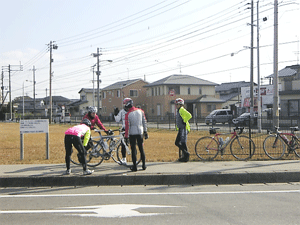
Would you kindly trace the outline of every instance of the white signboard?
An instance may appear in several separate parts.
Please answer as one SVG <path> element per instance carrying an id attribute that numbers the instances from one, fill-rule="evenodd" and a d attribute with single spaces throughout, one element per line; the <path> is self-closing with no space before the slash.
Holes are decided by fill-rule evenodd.
<path id="1" fill-rule="evenodd" d="M 49 120 L 47 119 L 38 119 L 34 120 L 20 120 L 20 159 L 23 160 L 24 158 L 24 134 L 27 133 L 46 133 L 46 159 L 48 159 L 50 158 L 49 153 Z"/>
<path id="2" fill-rule="evenodd" d="M 39 119 L 35 120 L 20 120 L 20 132 L 21 134 L 26 133 L 49 133 L 49 120 L 47 119 Z"/>

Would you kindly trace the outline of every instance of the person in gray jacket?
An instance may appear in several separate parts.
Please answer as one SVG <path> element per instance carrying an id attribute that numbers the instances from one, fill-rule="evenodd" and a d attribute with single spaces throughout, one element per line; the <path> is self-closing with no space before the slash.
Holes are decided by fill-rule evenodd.
<path id="1" fill-rule="evenodd" d="M 133 165 L 130 169 L 134 172 L 137 171 L 136 156 L 136 142 L 137 144 L 141 155 L 142 165 L 142 169 L 146 171 L 145 156 L 143 145 L 143 134 L 146 140 L 147 138 L 148 140 L 147 126 L 147 122 L 143 110 L 135 107 L 134 108 L 132 99 L 128 98 L 127 97 L 127 101 L 124 103 L 126 112 L 128 113 L 125 115 L 125 139 L 128 144 L 128 139 L 129 141 L 131 146 L 132 158 Z"/>

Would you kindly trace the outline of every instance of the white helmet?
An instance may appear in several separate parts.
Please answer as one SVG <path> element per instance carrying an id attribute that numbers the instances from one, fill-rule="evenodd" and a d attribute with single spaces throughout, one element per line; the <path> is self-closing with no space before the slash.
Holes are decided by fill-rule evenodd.
<path id="1" fill-rule="evenodd" d="M 184 100 L 182 98 L 178 98 L 175 100 L 175 104 L 185 105 L 184 104 Z"/>
<path id="2" fill-rule="evenodd" d="M 97 113 L 97 108 L 95 107 L 89 106 L 88 108 L 88 112 L 91 113 Z"/>

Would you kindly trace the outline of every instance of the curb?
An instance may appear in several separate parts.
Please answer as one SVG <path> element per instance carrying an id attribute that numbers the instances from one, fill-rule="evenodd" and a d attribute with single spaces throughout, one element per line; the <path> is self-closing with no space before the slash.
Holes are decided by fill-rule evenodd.
<path id="1" fill-rule="evenodd" d="M 300 182 L 300 172 L 274 172 L 270 173 L 229 173 L 225 174 L 217 173 L 183 174 L 171 174 L 139 175 L 128 175 L 116 176 L 112 175 L 98 176 L 90 175 L 92 176 L 45 176 L 15 177 L 4 177 L 0 178 L 0 187 L 36 187 L 47 186 L 51 187 L 72 186 L 108 186 L 113 185 L 117 186 L 130 185 L 209 185 L 232 184 L 270 183 L 277 183 Z"/>

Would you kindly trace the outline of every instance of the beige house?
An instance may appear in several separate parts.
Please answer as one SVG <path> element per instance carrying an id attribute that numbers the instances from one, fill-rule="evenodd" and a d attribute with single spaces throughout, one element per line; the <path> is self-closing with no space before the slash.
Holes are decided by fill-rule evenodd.
<path id="1" fill-rule="evenodd" d="M 129 80 L 117 82 L 104 88 L 101 90 L 102 100 L 102 106 L 101 115 L 104 116 L 112 116 L 115 108 L 117 108 L 122 109 L 123 107 L 123 102 L 122 104 L 124 98 L 129 97 L 133 100 L 134 104 L 134 106 L 142 108 L 146 113 L 147 109 L 147 106 L 146 101 L 147 103 L 146 94 L 146 89 L 147 88 L 143 87 L 149 83 L 141 79 L 135 79 L 133 80 Z"/>
<path id="2" fill-rule="evenodd" d="M 288 66 L 278 72 L 279 84 L 279 99 L 281 111 L 281 115 L 286 116 L 300 116 L 300 65 L 291 65 L 293 66 Z M 274 76 L 273 74 L 266 77 L 266 78 L 270 79 L 270 83 L 268 84 L 273 84 L 273 80 Z M 271 108 L 273 105 L 268 106 Z"/>
<path id="3" fill-rule="evenodd" d="M 176 108 L 174 102 L 175 98 L 183 98 L 185 101 L 185 105 L 188 110 L 192 113 L 194 117 L 204 117 L 210 113 L 213 109 L 221 108 L 224 101 L 220 99 L 218 95 L 216 95 L 215 90 L 216 83 L 208 81 L 188 75 L 172 75 L 157 81 L 149 84 L 145 86 L 147 89 L 147 112 L 149 116 L 160 116 L 175 115 Z"/>

